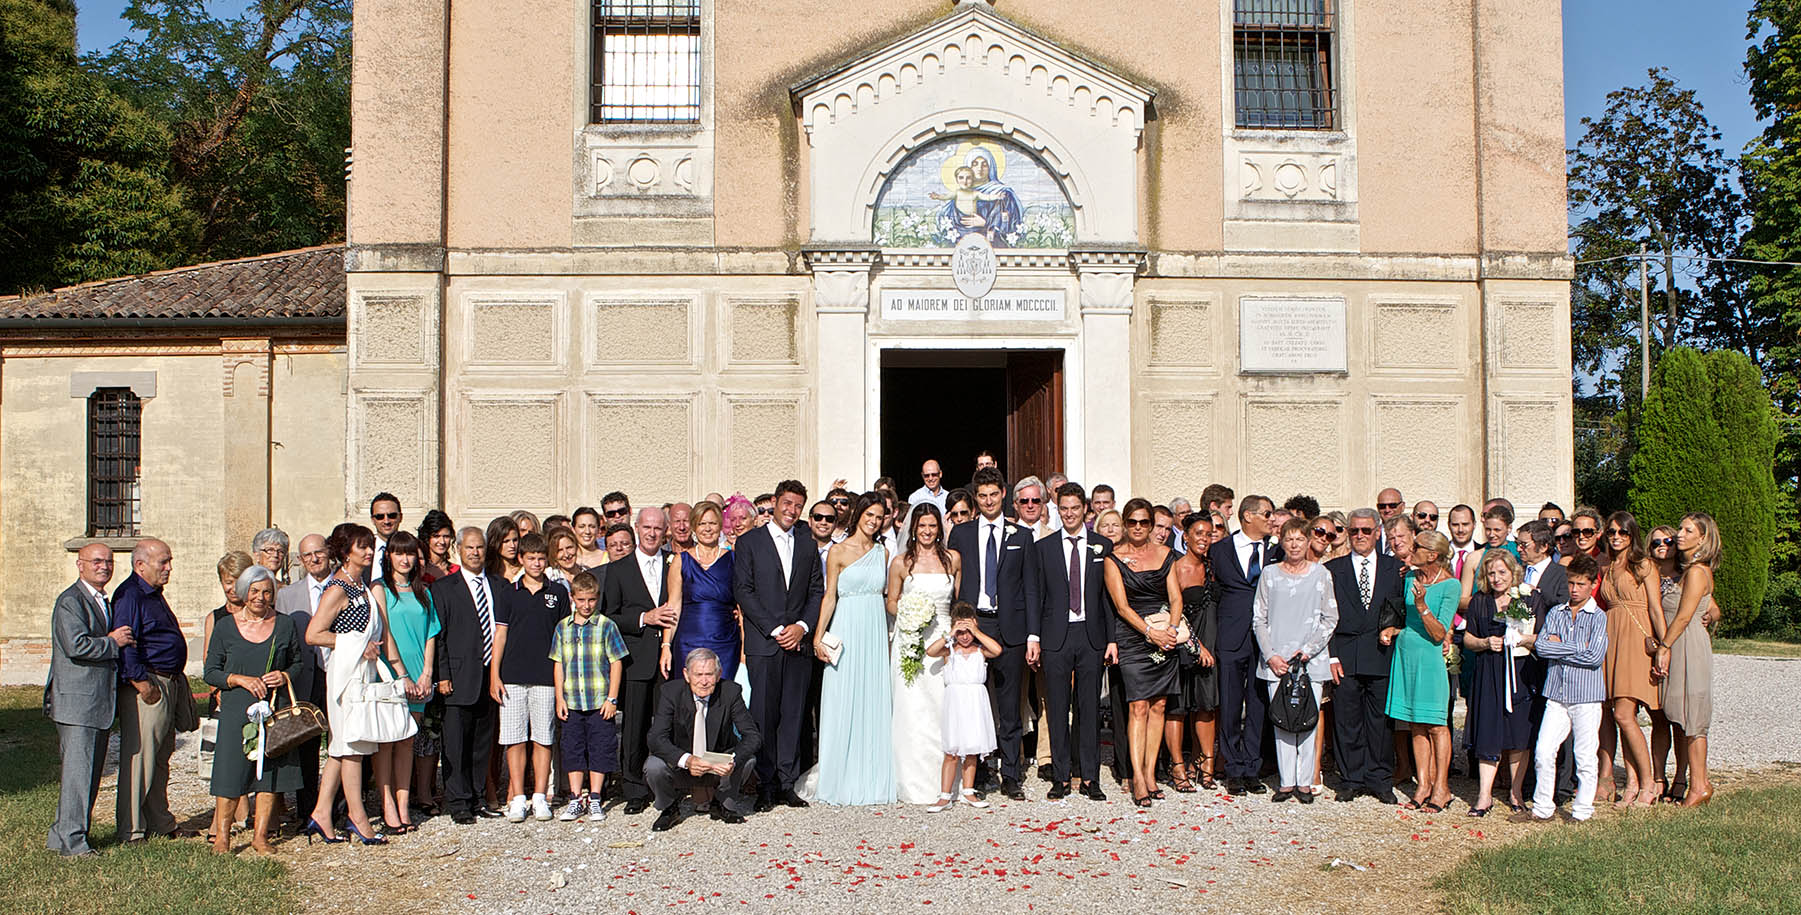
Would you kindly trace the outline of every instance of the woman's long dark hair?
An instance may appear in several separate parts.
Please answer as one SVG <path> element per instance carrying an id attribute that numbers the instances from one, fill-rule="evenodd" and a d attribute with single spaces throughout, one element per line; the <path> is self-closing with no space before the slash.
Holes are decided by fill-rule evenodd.
<path id="1" fill-rule="evenodd" d="M 500 547 L 508 533 L 518 536 L 518 527 L 511 517 L 503 515 L 492 520 L 488 525 L 485 532 L 486 552 L 484 563 L 484 572 L 502 580 L 506 580 L 506 568 L 505 559 L 501 556 Z"/>
<path id="2" fill-rule="evenodd" d="M 1618 555 L 1612 547 L 1611 538 L 1606 536 L 1605 527 L 1616 526 L 1627 532 L 1630 543 L 1626 551 L 1628 567 L 1634 570 L 1633 575 L 1637 575 L 1637 568 L 1648 558 L 1641 529 L 1633 513 L 1621 510 L 1608 516 L 1603 527 L 1602 540 L 1610 561 L 1617 559 Z"/>
<path id="3" fill-rule="evenodd" d="M 913 570 L 919 550 L 918 528 L 922 517 L 930 516 L 938 525 L 939 531 L 933 545 L 933 550 L 946 574 L 950 573 L 952 567 L 948 551 L 945 545 L 948 532 L 942 515 L 934 503 L 924 502 L 914 507 L 908 530 L 908 545 L 905 553 L 906 567 L 909 573 Z"/>
<path id="4" fill-rule="evenodd" d="M 397 554 L 409 554 L 415 557 L 415 565 L 407 580 L 410 590 L 419 580 L 425 564 L 421 542 L 412 534 L 404 530 L 398 530 L 389 539 L 380 564 L 380 579 L 386 591 L 390 594 L 396 593 L 396 583 L 393 570 L 392 558 Z"/>
<path id="5" fill-rule="evenodd" d="M 426 514 L 418 529 L 416 537 L 420 545 L 422 556 L 422 563 L 432 560 L 429 554 L 431 540 L 439 530 L 450 530 L 453 536 L 452 543 L 445 557 L 446 564 L 454 564 L 456 548 L 455 535 L 456 531 L 453 522 L 446 513 L 438 509 L 431 509 Z"/>
<path id="6" fill-rule="evenodd" d="M 879 492 L 870 491 L 857 496 L 854 501 L 850 515 L 850 521 L 847 527 L 847 537 L 856 536 L 859 529 L 861 519 L 871 507 L 886 507 L 886 501 Z M 879 544 L 880 531 L 871 540 Z"/>

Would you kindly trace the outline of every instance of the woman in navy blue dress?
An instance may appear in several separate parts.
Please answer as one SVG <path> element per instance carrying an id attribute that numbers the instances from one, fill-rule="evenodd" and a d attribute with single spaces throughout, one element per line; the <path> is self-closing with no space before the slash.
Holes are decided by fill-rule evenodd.
<path id="1" fill-rule="evenodd" d="M 735 675 L 741 656 L 741 633 L 733 596 L 733 553 L 721 544 L 722 510 L 715 502 L 703 501 L 694 506 L 692 517 L 696 545 L 671 564 L 667 592 L 672 603 L 680 603 L 681 609 L 677 624 L 664 640 L 661 663 L 665 677 L 683 668 L 687 653 L 697 648 L 708 648 L 719 656 L 721 679 L 730 680 Z"/>

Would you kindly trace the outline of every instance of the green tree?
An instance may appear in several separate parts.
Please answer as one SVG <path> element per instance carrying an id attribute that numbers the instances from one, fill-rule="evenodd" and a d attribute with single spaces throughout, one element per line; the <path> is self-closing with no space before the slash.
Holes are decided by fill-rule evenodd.
<path id="1" fill-rule="evenodd" d="M 1776 436 L 1770 399 L 1756 368 L 1744 354 L 1726 349 L 1706 353 L 1679 346 L 1663 354 L 1656 367 L 1637 430 L 1637 449 L 1631 461 L 1631 509 L 1646 528 L 1659 524 L 1676 524 L 1686 512 L 1704 511 L 1716 518 L 1724 548 L 1716 582 L 1716 597 L 1729 629 L 1746 629 L 1761 611 L 1775 531 L 1776 487 L 1770 470 Z"/>
<path id="2" fill-rule="evenodd" d="M 74 6 L 69 0 L 0 0 L 0 214 L 0 293 L 53 286 L 168 267 L 182 261 L 192 226 L 180 195 L 167 178 L 170 134 L 159 124 L 81 68 L 75 55 Z"/>
<path id="3" fill-rule="evenodd" d="M 1801 6 L 1786 0 L 1756 0 L 1748 13 L 1749 48 L 1745 66 L 1753 110 L 1766 127 L 1747 149 L 1742 161 L 1743 181 L 1752 221 L 1744 245 L 1748 257 L 1772 261 L 1801 262 Z M 1801 269 L 1783 266 L 1749 268 L 1743 286 L 1751 310 L 1767 327 L 1768 345 L 1760 362 L 1776 407 L 1779 427 L 1774 472 L 1783 496 L 1776 553 L 1778 567 L 1801 570 L 1801 517 L 1797 517 L 1797 477 L 1801 472 Z"/>
<path id="4" fill-rule="evenodd" d="M 227 20 L 213 16 L 201 0 L 132 0 L 123 14 L 138 35 L 88 59 L 112 84 L 147 110 L 159 113 L 171 135 L 170 170 L 190 199 L 201 226 L 197 255 L 203 259 L 229 258 L 334 241 L 344 237 L 344 150 L 349 144 L 350 0 L 252 0 L 241 15 Z"/>

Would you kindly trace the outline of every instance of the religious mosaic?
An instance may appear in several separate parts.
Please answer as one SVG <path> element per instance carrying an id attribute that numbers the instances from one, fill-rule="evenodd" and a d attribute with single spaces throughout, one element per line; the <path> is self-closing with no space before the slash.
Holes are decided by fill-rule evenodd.
<path id="1" fill-rule="evenodd" d="M 949 248 L 968 234 L 981 234 L 996 248 L 1064 248 L 1074 241 L 1074 210 L 1056 179 L 1035 157 L 1018 145 L 995 139 L 962 137 L 940 140 L 919 149 L 890 177 L 877 202 L 872 239 L 881 246 L 904 248 Z"/>

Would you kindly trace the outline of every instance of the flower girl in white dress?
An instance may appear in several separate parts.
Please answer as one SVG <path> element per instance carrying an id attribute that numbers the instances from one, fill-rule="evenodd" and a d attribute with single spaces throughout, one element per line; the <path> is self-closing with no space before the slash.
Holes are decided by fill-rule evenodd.
<path id="1" fill-rule="evenodd" d="M 987 660 L 999 656 L 1002 647 L 978 628 L 974 606 L 960 600 L 951 609 L 950 644 L 940 637 L 927 647 L 926 653 L 933 658 L 948 657 L 944 675 L 942 746 L 944 753 L 939 800 L 928 808 L 928 812 L 940 812 L 951 806 L 960 767 L 962 785 L 961 800 L 972 807 L 987 808 L 989 803 L 979 799 L 973 786 L 979 759 L 997 748 L 996 732 L 986 686 Z"/>

